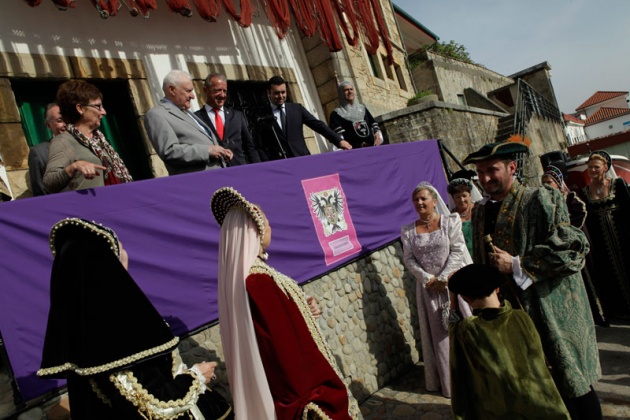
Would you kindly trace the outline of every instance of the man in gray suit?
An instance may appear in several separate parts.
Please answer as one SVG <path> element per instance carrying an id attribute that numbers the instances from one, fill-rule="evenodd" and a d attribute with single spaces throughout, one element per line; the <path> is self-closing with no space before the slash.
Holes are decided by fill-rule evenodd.
<path id="1" fill-rule="evenodd" d="M 164 162 L 170 175 L 220 168 L 225 167 L 233 155 L 232 151 L 221 146 L 210 128 L 190 111 L 191 100 L 195 98 L 191 75 L 181 70 L 173 70 L 164 77 L 163 85 L 164 97 L 159 104 L 147 112 L 144 118 L 145 126 L 149 138 L 157 153 Z"/>
<path id="2" fill-rule="evenodd" d="M 29 174 L 31 189 L 33 196 L 38 196 L 48 194 L 43 183 L 43 178 L 48 160 L 50 140 L 31 147 L 28 157 Z M 61 116 L 59 106 L 55 103 L 51 103 L 47 105 L 45 112 L 45 123 L 47 127 L 52 133 L 52 138 L 65 131 L 66 125 Z"/>

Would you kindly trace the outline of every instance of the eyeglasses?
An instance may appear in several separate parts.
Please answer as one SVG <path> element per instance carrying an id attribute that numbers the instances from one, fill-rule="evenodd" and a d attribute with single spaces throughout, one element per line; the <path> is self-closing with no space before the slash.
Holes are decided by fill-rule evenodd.
<path id="1" fill-rule="evenodd" d="M 104 108 L 102 103 L 100 104 L 85 104 L 82 106 L 91 107 L 92 107 L 98 110 L 99 111 L 103 111 Z"/>

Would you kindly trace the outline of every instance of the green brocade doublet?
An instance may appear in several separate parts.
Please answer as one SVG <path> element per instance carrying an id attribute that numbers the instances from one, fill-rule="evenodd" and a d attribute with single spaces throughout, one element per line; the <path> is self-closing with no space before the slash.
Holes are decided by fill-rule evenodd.
<path id="1" fill-rule="evenodd" d="M 529 316 L 521 310 L 513 310 L 507 301 L 501 308 L 491 308 L 475 309 L 472 316 L 450 325 L 449 332 L 451 343 L 450 351 L 453 414 L 455 419 L 469 420 L 524 419 L 569 420 L 569 415 L 547 367 L 538 333 Z"/>
<path id="2" fill-rule="evenodd" d="M 589 250 L 588 242 L 581 230 L 570 225 L 568 211 L 563 197 L 558 191 L 547 188 L 527 188 L 515 180 L 511 189 L 501 204 L 493 237 L 494 245 L 514 256 L 518 255 L 524 272 L 533 280 L 533 284 L 524 291 L 515 286 L 520 301 L 532 319 L 540 335 L 547 361 L 551 366 L 551 371 L 560 392 L 565 398 L 572 398 L 589 393 L 591 384 L 597 381 L 601 375 L 594 324 L 580 271 L 584 264 L 584 259 Z M 487 263 L 483 244 L 485 213 L 485 205 L 476 205 L 473 210 L 473 234 L 474 262 Z"/>

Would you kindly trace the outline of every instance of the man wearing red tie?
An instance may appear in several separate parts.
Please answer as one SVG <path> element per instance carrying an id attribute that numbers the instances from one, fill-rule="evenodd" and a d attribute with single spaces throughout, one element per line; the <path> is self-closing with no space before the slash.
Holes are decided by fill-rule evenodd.
<path id="1" fill-rule="evenodd" d="M 163 161 L 170 175 L 207 170 L 225 167 L 232 157 L 232 151 L 221 146 L 216 136 L 207 125 L 190 111 L 191 101 L 195 99 L 194 88 L 191 76 L 186 72 L 174 69 L 170 71 L 164 78 L 162 87 L 164 92 L 164 98 L 154 107 L 145 114 L 144 119 L 147 134 L 157 154 Z"/>
<path id="2" fill-rule="evenodd" d="M 227 80 L 225 75 L 219 74 L 210 74 L 205 80 L 203 89 L 206 95 L 206 103 L 203 108 L 194 113 L 211 128 L 219 139 L 219 144 L 233 152 L 233 158 L 227 162 L 228 166 L 235 166 L 249 163 L 260 162 L 259 156 L 254 146 L 244 114 L 238 110 L 224 106 L 227 98 Z"/>

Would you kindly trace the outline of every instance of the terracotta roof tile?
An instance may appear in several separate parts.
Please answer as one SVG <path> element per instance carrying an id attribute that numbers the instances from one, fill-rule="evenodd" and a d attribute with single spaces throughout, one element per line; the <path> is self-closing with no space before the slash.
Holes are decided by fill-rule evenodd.
<path id="1" fill-rule="evenodd" d="M 576 108 L 576 111 L 581 110 L 589 106 L 609 100 L 621 96 L 628 95 L 630 92 L 622 91 L 598 91 L 590 97 L 584 102 Z"/>
<path id="2" fill-rule="evenodd" d="M 584 125 L 585 123 L 585 121 L 575 116 L 568 114 L 563 113 L 563 118 L 565 122 L 573 122 L 575 123 Z"/>
<path id="3" fill-rule="evenodd" d="M 585 126 L 589 126 L 600 122 L 623 115 L 630 114 L 630 108 L 614 108 L 602 107 L 588 118 L 585 122 Z"/>

